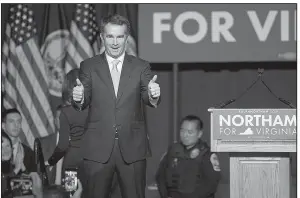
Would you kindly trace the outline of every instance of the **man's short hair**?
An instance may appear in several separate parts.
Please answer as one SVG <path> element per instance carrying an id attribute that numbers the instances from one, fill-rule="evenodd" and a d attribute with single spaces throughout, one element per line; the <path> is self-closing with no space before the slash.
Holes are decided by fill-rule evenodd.
<path id="1" fill-rule="evenodd" d="M 8 114 L 14 113 L 18 113 L 20 116 L 21 114 L 18 109 L 14 108 L 10 108 L 12 109 L 6 109 L 2 114 L 2 123 L 6 121 L 6 118 Z"/>
<path id="2" fill-rule="evenodd" d="M 112 15 L 108 15 L 107 17 L 103 17 L 101 20 L 100 25 L 100 32 L 103 33 L 104 31 L 104 27 L 109 23 L 117 25 L 123 25 L 125 24 L 127 28 L 127 32 L 128 36 L 130 34 L 130 30 L 131 28 L 129 20 L 126 17 L 116 14 Z"/>
<path id="3" fill-rule="evenodd" d="M 65 190 L 62 186 L 56 185 L 49 185 L 51 186 L 44 187 L 43 192 L 43 198 L 68 198 L 68 197 Z"/>
<path id="4" fill-rule="evenodd" d="M 202 130 L 203 128 L 203 123 L 201 119 L 197 116 L 193 115 L 187 115 L 189 116 L 185 116 L 181 121 L 180 125 L 182 125 L 182 123 L 186 121 L 193 122 L 197 122 L 197 126 L 198 130 Z"/>

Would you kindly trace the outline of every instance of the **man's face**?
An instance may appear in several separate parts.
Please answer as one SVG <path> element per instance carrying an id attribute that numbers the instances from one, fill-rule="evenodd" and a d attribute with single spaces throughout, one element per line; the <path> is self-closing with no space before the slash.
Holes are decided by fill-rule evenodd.
<path id="1" fill-rule="evenodd" d="M 128 36 L 127 33 L 127 27 L 124 23 L 124 25 L 120 25 L 108 23 L 104 28 L 104 32 L 100 35 L 105 47 L 105 50 L 108 55 L 114 58 L 118 58 L 120 56 L 124 53 Z"/>
<path id="2" fill-rule="evenodd" d="M 7 138 L 3 138 L 2 136 L 2 161 L 7 161 L 11 159 L 12 155 L 12 148 L 10 143 L 8 139 Z"/>
<path id="3" fill-rule="evenodd" d="M 14 137 L 18 137 L 21 131 L 21 127 L 22 119 L 21 115 L 18 113 L 11 113 L 7 115 L 5 120 L 2 126 L 4 130 L 9 136 Z"/>
<path id="4" fill-rule="evenodd" d="M 188 147 L 188 146 L 192 146 L 196 144 L 198 141 L 198 140 L 202 135 L 202 131 L 197 128 L 197 126 L 198 126 L 196 121 L 184 121 L 181 126 L 180 131 L 180 137 L 181 141 L 183 144 L 184 145 Z"/>

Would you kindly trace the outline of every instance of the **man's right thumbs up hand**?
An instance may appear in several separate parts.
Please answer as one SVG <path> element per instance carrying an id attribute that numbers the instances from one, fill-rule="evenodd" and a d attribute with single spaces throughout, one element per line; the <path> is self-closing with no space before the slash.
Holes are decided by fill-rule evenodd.
<path id="1" fill-rule="evenodd" d="M 84 88 L 84 87 L 79 79 L 77 77 L 76 82 L 77 85 L 73 88 L 73 100 L 76 102 L 81 102 L 83 98 Z"/>

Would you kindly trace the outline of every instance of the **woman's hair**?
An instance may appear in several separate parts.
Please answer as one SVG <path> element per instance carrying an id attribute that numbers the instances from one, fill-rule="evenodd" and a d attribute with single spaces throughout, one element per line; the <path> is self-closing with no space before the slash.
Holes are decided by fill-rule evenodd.
<path id="1" fill-rule="evenodd" d="M 72 102 L 72 95 L 73 89 L 76 85 L 76 80 L 79 76 L 79 70 L 80 69 L 76 68 L 67 73 L 64 80 L 62 87 L 62 97 L 63 105 L 70 105 Z"/>
<path id="2" fill-rule="evenodd" d="M 13 158 L 13 154 L 12 153 L 10 160 L 1 160 L 1 172 L 6 173 L 8 173 L 12 171 L 13 169 L 13 161 L 12 163 Z M 1 144 L 3 143 L 3 139 L 6 138 L 10 144 L 10 145 L 13 150 L 12 142 L 10 138 L 7 134 L 7 133 L 4 132 L 2 128 L 1 133 Z"/>
<path id="3" fill-rule="evenodd" d="M 5 133 L 3 129 L 1 129 L 1 141 L 2 143 L 2 138 L 4 138 L 8 139 L 9 142 L 12 148 L 12 142 L 10 138 L 6 132 Z"/>
<path id="4" fill-rule="evenodd" d="M 5 133 L 3 129 L 1 129 L 1 143 L 3 143 L 3 138 L 6 138 L 9 142 L 12 149 L 13 147 L 12 142 L 10 138 L 6 132 Z"/>

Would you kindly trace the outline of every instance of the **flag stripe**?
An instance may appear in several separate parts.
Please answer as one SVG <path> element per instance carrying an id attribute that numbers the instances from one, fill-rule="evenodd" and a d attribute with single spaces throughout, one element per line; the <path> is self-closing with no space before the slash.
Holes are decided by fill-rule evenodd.
<path id="1" fill-rule="evenodd" d="M 41 85 L 41 93 L 45 93 L 43 95 L 38 93 L 37 94 L 39 100 L 40 98 L 40 102 L 43 108 L 46 115 L 45 118 L 42 114 L 41 117 L 44 121 L 45 122 L 47 127 L 51 127 L 53 134 L 54 132 L 54 123 L 50 121 L 53 120 L 53 116 L 51 107 L 47 98 L 49 97 L 47 90 L 48 90 L 48 85 L 46 81 L 47 77 L 45 77 L 45 66 L 41 57 L 36 55 L 40 52 L 36 46 L 35 39 L 33 39 L 32 42 L 27 42 L 24 46 L 24 51 L 28 58 L 33 56 L 34 61 L 31 61 L 33 69 L 33 71 L 35 74 L 35 78 L 37 78 L 39 83 L 37 85 Z"/>
<path id="2" fill-rule="evenodd" d="M 41 98 L 42 94 L 34 93 L 38 90 L 37 89 L 36 87 L 30 86 L 31 82 L 29 79 L 33 80 L 35 78 L 33 77 L 29 78 L 25 74 L 31 72 L 26 68 L 24 66 L 24 70 L 21 66 L 19 70 L 19 72 L 16 76 L 16 86 L 19 90 L 20 94 L 24 100 L 26 105 L 31 111 L 32 118 L 35 124 L 39 130 L 38 131 L 40 135 L 38 136 L 42 136 L 42 137 L 47 135 L 47 124 L 49 124 L 44 122 L 43 123 L 42 118 L 46 118 L 46 114 L 43 110 L 43 106 L 39 101 L 40 97 Z M 38 84 L 38 80 L 34 83 Z M 40 90 L 39 93 L 41 93 Z"/>
<path id="3" fill-rule="evenodd" d="M 21 94 L 27 93 L 27 91 L 22 81 L 17 79 L 21 78 L 14 65 L 9 61 L 8 68 L 7 77 L 6 88 L 7 92 L 5 96 L 5 98 L 10 95 L 13 100 L 14 98 L 15 103 L 17 103 L 17 105 L 20 105 L 22 111 L 25 116 L 22 120 L 27 119 L 29 123 L 33 123 L 34 120 L 28 109 L 31 109 L 31 113 L 34 107 L 29 108 L 32 105 L 28 105 L 29 100 L 24 101 L 23 99 L 30 99 L 30 97 L 22 96 Z M 39 136 L 39 133 L 35 125 L 32 125 L 32 134 L 33 132 L 35 137 Z M 27 84 L 26 81 L 25 84 Z"/>
<path id="4" fill-rule="evenodd" d="M 3 53 L 1 58 L 2 60 L 2 65 L 4 65 L 4 67 L 2 68 L 2 72 L 4 68 L 5 70 L 6 68 L 7 56 Z"/>
<path id="5" fill-rule="evenodd" d="M 68 51 L 67 57 L 66 59 L 70 58 L 69 57 L 74 60 L 72 61 L 75 62 L 75 66 L 77 66 L 74 68 L 78 68 L 81 61 L 85 59 L 86 58 L 88 57 L 82 57 L 75 47 L 73 43 L 71 42 L 68 46 L 67 52 Z"/>
<path id="6" fill-rule="evenodd" d="M 44 62 L 40 54 L 40 50 L 37 47 L 36 39 L 34 39 L 34 38 L 30 40 L 32 41 L 26 42 L 27 43 L 23 46 L 24 48 L 25 53 L 27 50 L 30 51 L 32 56 L 33 56 L 33 60 L 32 61 L 35 65 L 32 66 L 35 68 L 37 68 L 37 70 L 33 70 L 37 72 L 36 76 L 39 77 L 39 82 L 43 88 L 48 88 L 48 77 L 45 68 Z M 45 89 L 45 94 L 47 97 L 47 93 Z M 27 55 L 27 57 L 30 57 L 28 54 Z"/>
<path id="7" fill-rule="evenodd" d="M 18 58 L 11 54 L 11 58 L 12 64 L 8 66 L 8 71 L 9 69 L 11 75 L 14 76 L 14 80 L 16 81 L 16 85 L 15 86 L 20 93 L 17 92 L 18 94 L 23 95 L 23 99 L 24 97 L 23 103 L 28 105 L 26 105 L 28 109 L 31 109 L 32 115 L 32 120 L 34 120 L 36 126 L 41 130 L 35 130 L 39 132 L 38 133 L 33 135 L 36 135 L 37 137 L 44 136 L 48 135 L 46 127 L 44 127 L 48 125 L 47 121 L 45 124 L 41 119 L 42 118 L 47 118 L 45 112 L 41 109 L 43 109 L 42 106 L 38 100 L 42 95 L 43 94 L 39 93 L 34 94 L 34 92 L 38 90 L 32 86 L 29 86 L 33 83 L 38 84 L 38 81 L 33 82 L 31 81 L 35 78 L 28 72 L 32 72 L 30 66 L 29 69 L 25 63 L 25 67 L 22 67 L 20 63 Z M 20 86 L 25 88 L 23 89 L 19 89 Z M 24 100 L 25 100 L 26 103 L 24 103 Z M 53 131 L 50 132 L 54 132 L 54 129 Z M 15 45 L 10 45 L 13 46 Z M 33 94 L 28 94 L 31 93 Z"/>
<path id="8" fill-rule="evenodd" d="M 76 58 L 78 57 L 73 57 L 72 55 L 78 54 L 80 56 L 79 60 L 85 59 L 89 57 L 87 53 L 86 53 L 84 49 L 80 44 L 80 43 L 77 42 L 76 37 L 75 39 L 71 33 L 70 35 L 70 39 L 71 41 L 68 47 L 68 52 L 70 53 L 71 57 Z"/>
<path id="9" fill-rule="evenodd" d="M 6 73 L 6 65 L 8 60 L 8 56 L 9 50 L 8 46 L 5 40 L 4 41 L 2 47 L 2 51 L 1 55 L 2 61 L 2 66 L 1 70 L 2 74 L 2 82 L 4 82 Z M 7 37 L 6 35 L 3 37 Z"/>
<path id="10" fill-rule="evenodd" d="M 1 57 L 2 61 L 1 74 L 1 79 L 2 93 L 5 89 L 5 81 L 6 71 L 6 67 L 8 59 L 7 57 L 8 53 L 8 48 L 6 43 L 4 40 L 3 44 L 3 48 L 5 48 L 2 52 Z"/>
<path id="11" fill-rule="evenodd" d="M 41 115 L 41 117 L 45 119 L 44 123 L 46 127 L 50 124 L 47 120 L 49 119 L 53 119 L 53 117 L 51 109 L 47 98 L 48 96 L 46 90 L 48 90 L 48 87 L 45 81 L 45 79 L 40 79 L 43 78 L 40 74 L 38 67 L 36 63 L 33 59 L 32 52 L 28 47 L 27 44 L 24 44 L 23 48 L 19 47 L 17 47 L 17 53 L 20 60 L 22 60 L 21 63 L 24 69 L 23 72 L 25 72 L 28 78 L 29 79 L 30 79 L 29 83 L 31 83 L 31 86 L 39 102 L 40 106 L 39 108 L 44 109 L 44 113 L 47 115 Z M 28 43 L 34 42 L 34 39 L 32 39 L 27 42 Z M 54 130 L 54 125 L 53 124 L 49 126 Z M 43 62 L 39 62 L 39 65 L 44 65 Z M 53 132 L 55 131 L 51 131 L 51 133 Z"/>
<path id="12" fill-rule="evenodd" d="M 66 59 L 66 63 L 67 63 L 73 68 L 78 68 L 80 64 L 80 63 L 82 60 L 82 59 L 77 61 L 79 62 L 77 64 L 71 56 L 67 56 Z"/>
<path id="13" fill-rule="evenodd" d="M 72 34 L 71 38 L 74 37 L 76 38 L 76 40 L 84 50 L 86 54 L 85 58 L 93 56 L 93 50 L 89 42 L 86 37 L 82 34 L 81 30 L 80 30 L 77 25 L 73 20 L 71 23 L 71 36 Z"/>
<path id="14" fill-rule="evenodd" d="M 4 40 L 2 47 L 2 62 L 3 60 L 3 56 L 5 56 L 5 60 L 7 60 L 8 52 L 9 54 L 9 49 L 7 44 Z"/>
<path id="15" fill-rule="evenodd" d="M 11 25 L 10 27 L 9 23 L 7 23 L 5 33 L 7 35 L 10 37 L 9 35 L 11 35 Z"/>
<path id="16" fill-rule="evenodd" d="M 2 56 L 4 59 L 1 66 L 5 67 L 2 71 L 2 75 L 5 79 L 4 84 L 5 92 L 4 99 L 6 108 L 17 107 L 23 118 L 22 123 L 23 137 L 25 137 L 30 146 L 33 147 L 35 137 L 39 137 L 48 135 L 54 132 L 53 114 L 51 108 L 48 97 L 49 96 L 48 85 L 48 77 L 46 72 L 46 68 L 36 41 L 36 33 L 37 28 L 33 18 L 33 12 L 32 7 L 28 4 L 14 4 L 9 10 L 11 20 L 6 24 L 5 41 L 2 47 Z M 14 31 L 11 30 L 13 26 Z"/>
<path id="17" fill-rule="evenodd" d="M 11 93 L 13 91 L 10 91 L 10 93 L 11 94 L 7 94 L 4 99 L 3 101 L 7 102 L 7 104 L 9 104 L 7 107 L 4 105 L 5 108 L 10 108 L 18 106 L 15 104 L 15 100 L 12 99 L 17 97 L 16 96 L 14 92 L 14 95 L 13 93 Z M 6 85 L 8 87 L 12 85 Z M 7 80 L 6 83 L 9 83 Z M 13 90 L 14 91 L 15 93 L 15 90 Z"/>
<path id="18" fill-rule="evenodd" d="M 31 50 L 33 49 L 26 44 L 23 45 L 24 51 L 21 47 L 20 49 L 20 53 L 18 53 L 18 55 L 20 54 L 25 55 L 24 62 L 25 60 L 24 64 L 21 64 L 24 66 L 24 70 L 27 71 L 28 69 L 28 74 L 29 79 L 33 79 L 38 78 L 36 79 L 38 83 L 37 86 L 38 91 L 42 91 L 44 93 L 36 93 L 38 97 L 39 96 L 41 104 L 43 104 L 44 101 L 48 101 L 46 99 L 47 93 L 47 89 L 44 89 L 48 87 L 47 83 L 45 80 L 44 76 L 39 68 L 39 65 L 41 65 L 41 62 L 38 62 L 37 64 L 34 54 L 38 52 L 35 52 Z M 36 84 L 37 83 L 32 82 L 32 84 Z M 29 61 L 25 61 L 27 60 L 31 60 Z M 34 87 L 34 85 L 31 86 Z"/>
<path id="19" fill-rule="evenodd" d="M 3 101 L 3 106 L 6 108 L 12 108 L 16 106 L 14 103 L 13 99 L 8 95 L 8 97 L 7 95 Z"/>

